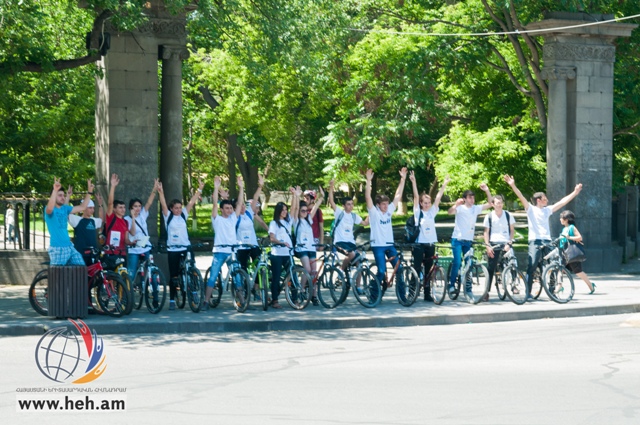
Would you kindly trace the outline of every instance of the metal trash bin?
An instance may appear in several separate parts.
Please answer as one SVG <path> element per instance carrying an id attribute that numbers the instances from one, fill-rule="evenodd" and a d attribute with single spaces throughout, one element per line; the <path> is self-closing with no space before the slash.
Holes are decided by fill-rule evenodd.
<path id="1" fill-rule="evenodd" d="M 75 266 L 50 266 L 48 273 L 48 316 L 59 318 L 85 318 L 88 313 L 88 282 L 86 266 L 73 265 Z"/>

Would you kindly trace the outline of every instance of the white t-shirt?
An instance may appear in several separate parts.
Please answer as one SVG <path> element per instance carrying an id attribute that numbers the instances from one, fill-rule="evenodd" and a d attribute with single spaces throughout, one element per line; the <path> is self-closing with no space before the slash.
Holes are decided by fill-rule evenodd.
<path id="1" fill-rule="evenodd" d="M 393 244 L 394 240 L 391 217 L 396 208 L 395 204 L 390 203 L 387 212 L 383 213 L 375 206 L 368 210 L 370 225 L 370 236 L 371 246 L 377 246 L 387 247 Z"/>
<path id="2" fill-rule="evenodd" d="M 129 240 L 132 242 L 136 242 L 148 238 L 148 233 L 147 220 L 149 213 L 143 206 L 136 220 L 135 236 L 132 236 L 129 232 Z M 133 254 L 142 254 L 148 252 L 152 248 L 136 247 L 129 247 L 128 253 Z M 133 219 L 131 216 L 127 216 L 124 218 L 128 224 L 130 230 L 132 223 Z"/>
<path id="3" fill-rule="evenodd" d="M 239 217 L 240 223 L 238 224 L 236 220 L 237 229 L 236 233 L 236 237 L 239 242 L 245 244 L 254 245 L 258 245 L 258 242 L 253 221 L 255 217 L 253 214 L 247 211 Z M 247 247 L 242 249 L 248 249 Z"/>
<path id="4" fill-rule="evenodd" d="M 6 210 L 6 224 L 9 225 L 15 225 L 14 213 L 14 209 L 10 208 Z"/>
<path id="5" fill-rule="evenodd" d="M 354 225 L 360 224 L 363 221 L 361 217 L 354 213 L 346 213 L 341 207 L 336 207 L 334 214 L 335 220 L 340 220 L 338 224 L 334 229 L 334 243 L 341 242 L 355 243 L 355 238 L 353 232 Z M 355 217 L 355 223 L 354 220 L 354 215 Z"/>
<path id="6" fill-rule="evenodd" d="M 185 218 L 184 220 L 181 215 L 173 216 L 170 223 L 167 225 L 169 217 L 173 214 L 171 210 L 164 216 L 165 224 L 167 227 L 167 250 L 173 252 L 185 251 L 187 248 L 173 246 L 189 246 L 190 244 L 188 233 L 186 220 L 188 217 L 188 210 L 183 206 L 182 213 Z"/>
<path id="7" fill-rule="evenodd" d="M 314 245 L 315 241 L 313 235 L 313 231 L 311 225 L 313 221 L 310 217 L 308 223 L 306 219 L 293 219 L 293 226 L 295 230 L 296 244 L 295 251 L 298 252 L 312 251 L 316 251 L 316 247 L 312 245 Z"/>
<path id="8" fill-rule="evenodd" d="M 78 215 L 72 214 L 71 213 L 68 217 L 68 221 L 71 226 L 75 229 L 83 217 Z M 100 229 L 102 225 L 102 219 L 93 217 L 90 218 L 94 221 L 95 229 Z"/>
<path id="9" fill-rule="evenodd" d="M 533 241 L 537 239 L 546 240 L 551 240 L 551 238 L 549 223 L 549 217 L 553 214 L 552 207 L 548 206 L 541 208 L 534 206 L 530 204 L 527 210 L 528 226 L 529 227 L 528 240 Z"/>
<path id="10" fill-rule="evenodd" d="M 276 239 L 282 243 L 288 243 L 290 247 L 294 245 L 291 239 L 291 233 L 292 223 L 290 217 L 285 220 L 280 220 L 281 225 L 279 226 L 275 220 L 269 224 L 269 233 L 274 235 Z M 272 255 L 279 256 L 289 256 L 289 247 L 279 247 L 275 246 L 271 251 Z"/>
<path id="11" fill-rule="evenodd" d="M 451 238 L 462 240 L 472 241 L 474 237 L 475 228 L 477 217 L 482 211 L 482 206 L 478 205 L 474 205 L 469 208 L 463 204 L 456 207 L 456 214 L 454 230 Z"/>
<path id="12" fill-rule="evenodd" d="M 235 226 L 237 222 L 237 214 L 234 212 L 225 218 L 221 214 L 217 214 L 216 217 L 212 217 L 212 225 L 214 232 L 214 246 L 211 252 L 218 253 L 225 253 L 232 254 L 232 247 L 218 247 L 218 245 L 224 245 L 229 244 L 233 245 L 237 243 Z"/>
<path id="13" fill-rule="evenodd" d="M 486 229 L 490 229 L 489 241 L 492 243 L 506 243 L 510 242 L 510 226 L 515 224 L 515 220 L 513 214 L 509 214 L 509 221 L 507 224 L 507 215 L 503 209 L 502 214 L 499 218 L 494 210 L 486 215 L 484 219 L 483 224 Z M 491 225 L 490 227 L 489 220 L 491 220 Z"/>
<path id="14" fill-rule="evenodd" d="M 437 235 L 435 225 L 435 217 L 439 211 L 438 207 L 433 206 L 427 211 L 422 211 L 423 216 L 419 223 L 420 231 L 418 238 L 417 237 L 416 243 L 437 243 Z M 418 222 L 420 215 L 421 209 L 419 205 L 414 206 L 414 218 L 415 222 Z"/>

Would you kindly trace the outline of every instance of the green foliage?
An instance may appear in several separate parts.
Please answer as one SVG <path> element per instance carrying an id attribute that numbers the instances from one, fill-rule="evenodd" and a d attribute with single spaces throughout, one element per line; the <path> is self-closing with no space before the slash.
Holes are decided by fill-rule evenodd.
<path id="1" fill-rule="evenodd" d="M 514 198 L 513 194 L 502 178 L 505 173 L 516 176 L 519 187 L 523 193 L 532 193 L 541 189 L 541 182 L 544 182 L 546 165 L 541 150 L 533 148 L 527 142 L 531 129 L 522 124 L 516 127 L 505 128 L 500 126 L 495 126 L 485 132 L 478 132 L 460 123 L 454 123 L 448 135 L 439 140 L 438 145 L 440 152 L 436 166 L 436 173 L 441 180 L 448 175 L 452 180 L 446 192 L 453 198 L 459 197 L 464 190 L 477 188 L 479 182 L 486 182 L 494 194 L 502 193 L 510 199 Z"/>

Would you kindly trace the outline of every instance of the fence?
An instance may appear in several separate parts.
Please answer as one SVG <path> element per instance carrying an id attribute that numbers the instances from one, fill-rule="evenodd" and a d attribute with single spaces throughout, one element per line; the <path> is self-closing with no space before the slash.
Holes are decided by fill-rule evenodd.
<path id="1" fill-rule="evenodd" d="M 2 237 L 0 244 L 0 250 L 42 251 L 46 251 L 49 244 L 49 237 L 44 220 L 44 211 L 48 202 L 49 195 L 36 194 L 30 193 L 0 193 L 0 218 Z M 12 214 L 13 216 L 13 224 L 8 222 Z M 9 210 L 13 210 L 13 214 Z"/>

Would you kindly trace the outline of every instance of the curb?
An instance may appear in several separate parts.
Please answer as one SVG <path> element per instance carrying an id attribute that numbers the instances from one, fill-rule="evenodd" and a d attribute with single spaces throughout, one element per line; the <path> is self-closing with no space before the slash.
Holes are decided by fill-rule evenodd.
<path id="1" fill-rule="evenodd" d="M 414 317 L 400 316 L 354 317 L 328 319 L 324 318 L 304 318 L 293 320 L 251 320 L 243 322 L 231 321 L 190 321 L 127 323 L 119 323 L 122 319 L 116 319 L 112 322 L 91 324 L 91 329 L 102 335 L 127 334 L 153 334 L 157 333 L 168 334 L 205 333 L 295 331 L 337 330 L 342 329 L 445 325 L 472 323 L 483 323 L 577 317 L 635 313 L 640 313 L 640 303 L 622 305 L 578 308 L 566 308 L 555 310 L 489 313 L 426 315 Z M 64 320 L 56 321 L 51 320 L 46 323 L 12 324 L 0 324 L 0 336 L 16 336 L 41 335 L 59 324 L 64 327 Z"/>

